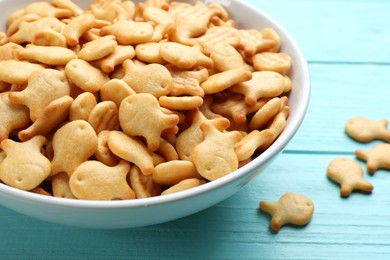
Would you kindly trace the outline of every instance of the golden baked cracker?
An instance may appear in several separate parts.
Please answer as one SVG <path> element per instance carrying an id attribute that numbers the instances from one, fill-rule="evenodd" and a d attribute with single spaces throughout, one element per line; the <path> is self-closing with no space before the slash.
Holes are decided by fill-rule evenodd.
<path id="1" fill-rule="evenodd" d="M 190 161 L 182 160 L 171 160 L 173 161 L 168 161 L 160 164 L 155 167 L 155 171 L 152 176 L 153 176 L 153 181 L 156 183 L 167 186 L 172 186 L 186 179 L 194 178 L 201 179 L 202 178 L 197 171 L 194 164 Z"/>
<path id="2" fill-rule="evenodd" d="M 273 48 L 275 44 L 274 40 L 264 38 L 262 33 L 258 30 L 251 29 L 247 30 L 239 30 L 240 40 L 240 42 L 237 48 L 243 50 L 245 56 L 250 57 L 254 56 L 256 53 L 264 51 Z"/>
<path id="3" fill-rule="evenodd" d="M 290 77 L 286 75 L 284 75 L 285 82 L 284 87 L 284 93 L 290 92 L 292 88 L 292 81 Z"/>
<path id="4" fill-rule="evenodd" d="M 222 117 L 223 116 L 212 111 L 212 106 L 214 103 L 214 99 L 212 95 L 205 95 L 203 104 L 199 109 L 205 117 L 209 119 L 213 119 Z"/>
<path id="5" fill-rule="evenodd" d="M 178 160 L 180 159 L 178 154 L 174 146 L 164 138 L 161 138 L 160 141 L 160 145 L 157 151 L 155 152 L 157 153 L 164 157 L 167 161 Z"/>
<path id="6" fill-rule="evenodd" d="M 10 102 L 8 97 L 10 92 L 2 92 L 0 95 L 0 142 L 5 139 L 9 138 L 9 134 L 14 130 L 26 127 L 30 122 L 29 111 L 27 107 L 20 105 L 16 105 Z"/>
<path id="7" fill-rule="evenodd" d="M 99 60 L 94 61 L 93 64 L 96 66 L 100 67 L 105 73 L 109 73 L 113 72 L 116 66 L 121 65 L 122 65 L 124 61 L 128 59 L 132 59 L 135 55 L 135 51 L 133 47 L 129 45 L 130 46 L 126 46 L 118 45 L 113 52 L 109 55 Z"/>
<path id="8" fill-rule="evenodd" d="M 270 139 L 261 146 L 258 150 L 263 151 L 269 147 L 276 139 L 282 132 L 285 128 L 287 124 L 287 119 L 290 113 L 290 109 L 288 106 L 284 106 L 279 113 L 275 116 L 273 120 L 268 127 L 272 132 L 274 137 Z"/>
<path id="9" fill-rule="evenodd" d="M 51 0 L 51 3 L 55 6 L 59 8 L 66 9 L 70 11 L 71 11 L 73 16 L 77 16 L 82 14 L 84 12 L 82 8 L 76 4 L 71 0 Z"/>
<path id="10" fill-rule="evenodd" d="M 242 139 L 242 135 L 238 131 L 222 132 L 210 122 L 206 121 L 201 124 L 200 127 L 204 134 L 204 140 L 194 148 L 191 155 L 191 159 L 200 175 L 210 181 L 215 180 L 232 172 L 238 168 L 238 159 L 234 149 L 235 144 Z"/>
<path id="11" fill-rule="evenodd" d="M 171 64 L 172 64 L 181 69 L 191 69 L 196 66 L 202 66 L 208 68 L 212 66 L 214 62 L 210 58 L 203 54 L 198 46 L 192 46 L 192 47 L 181 44 L 174 42 L 166 42 L 162 44 L 160 50 L 160 54 L 163 59 Z"/>
<path id="12" fill-rule="evenodd" d="M 161 9 L 167 10 L 169 14 L 173 17 L 176 17 L 178 14 L 184 12 L 182 11 L 187 11 L 191 9 L 192 8 L 192 4 L 186 2 L 170 1 L 168 8 L 169 9 L 165 9 L 163 8 Z"/>
<path id="13" fill-rule="evenodd" d="M 163 40 L 165 40 L 165 36 L 166 36 L 168 31 L 170 27 L 170 24 L 157 24 L 154 28 L 153 36 L 152 37 L 151 41 L 154 42 L 159 42 Z"/>
<path id="14" fill-rule="evenodd" d="M 39 185 L 49 176 L 51 167 L 50 166 L 50 162 L 45 156 L 41 154 L 41 149 L 46 143 L 46 138 L 43 136 L 37 136 L 26 142 L 16 142 L 10 139 L 6 139 L 1 142 L 1 148 L 7 155 L 0 165 L 0 180 L 9 186 L 24 190 L 30 190 L 37 187 Z"/>
<path id="15" fill-rule="evenodd" d="M 47 105 L 54 100 L 55 100 L 64 96 L 70 96 L 70 87 L 68 81 L 63 72 L 58 71 L 53 69 L 42 69 L 44 70 L 39 70 L 31 74 L 29 78 L 27 87 L 23 91 L 17 92 L 12 92 L 9 94 L 9 98 L 13 104 L 25 105 L 29 108 L 30 112 L 30 117 L 32 121 L 35 121 L 40 115 Z"/>
<path id="16" fill-rule="evenodd" d="M 33 41 L 35 33 L 46 29 L 51 30 L 58 32 L 61 32 L 63 25 L 57 18 L 51 17 L 45 17 L 32 22 L 22 22 L 19 26 L 19 30 L 17 31 L 9 37 L 9 41 L 19 44 L 26 43 L 30 43 Z"/>
<path id="17" fill-rule="evenodd" d="M 101 36 L 114 35 L 118 43 L 122 45 L 134 45 L 142 43 L 148 42 L 152 39 L 153 35 L 153 27 L 150 23 L 142 22 L 136 22 L 128 20 L 121 20 L 113 24 L 102 28 L 101 31 Z"/>
<path id="18" fill-rule="evenodd" d="M 28 140 L 37 135 L 46 135 L 52 130 L 63 122 L 68 117 L 71 104 L 73 103 L 73 99 L 69 96 L 63 96 L 51 102 L 43 109 L 41 113 L 33 123 L 32 125 L 25 129 L 18 132 L 18 138 L 22 141 Z"/>
<path id="19" fill-rule="evenodd" d="M 160 47 L 162 46 L 163 42 L 149 42 L 145 43 L 139 44 L 135 47 L 135 54 L 138 59 L 145 62 L 150 63 L 156 63 L 163 64 L 167 62 L 161 57 L 160 52 Z"/>
<path id="20" fill-rule="evenodd" d="M 121 131 L 110 131 L 107 142 L 109 149 L 117 156 L 136 165 L 141 171 L 145 175 L 149 175 L 153 174 L 154 170 L 154 166 L 152 154 L 141 141 L 134 137 L 129 136 Z"/>
<path id="21" fill-rule="evenodd" d="M 94 93 L 99 91 L 104 84 L 109 81 L 108 75 L 99 69 L 93 66 L 87 62 L 81 59 L 74 59 L 67 63 L 65 68 L 66 76 L 76 85 L 80 88 L 86 91 Z"/>
<path id="22" fill-rule="evenodd" d="M 97 105 L 97 101 L 95 96 L 92 93 L 88 92 L 83 92 L 76 97 L 70 108 L 69 116 L 69 120 L 72 121 L 79 120 L 83 120 L 88 121 L 89 116 L 93 108 Z"/>
<path id="23" fill-rule="evenodd" d="M 118 45 L 114 38 L 114 36 L 109 35 L 107 36 L 101 37 L 97 39 L 84 44 L 83 45 L 81 49 L 78 53 L 78 58 L 82 59 L 86 61 L 92 61 L 101 59 L 104 57 L 113 53 L 117 46 Z"/>
<path id="24" fill-rule="evenodd" d="M 162 107 L 161 106 L 161 111 L 166 114 L 169 115 L 175 114 L 176 115 L 179 117 L 179 121 L 178 124 L 184 124 L 186 121 L 186 116 L 185 111 L 180 112 L 180 111 L 173 110 Z"/>
<path id="25" fill-rule="evenodd" d="M 209 29 L 208 29 L 206 33 L 200 37 L 196 38 L 196 40 L 203 48 L 203 50 L 206 55 L 210 55 L 214 49 L 215 49 L 217 44 L 222 43 L 226 43 L 232 46 L 232 47 L 236 47 L 239 45 L 240 41 L 240 37 L 239 32 L 240 31 L 235 28 L 229 27 L 213 27 Z"/>
<path id="26" fill-rule="evenodd" d="M 101 22 L 97 20 L 95 22 L 94 28 L 90 29 L 86 32 L 82 34 L 83 35 L 79 38 L 79 42 L 81 42 L 76 46 L 72 48 L 77 48 L 77 52 L 79 52 L 84 44 L 97 40 L 101 38 L 100 33 L 101 29 L 95 27 L 98 27 L 98 22 Z M 99 23 L 99 26 L 106 26 L 104 25 L 100 25 Z"/>
<path id="27" fill-rule="evenodd" d="M 237 93 L 245 95 L 246 102 L 250 105 L 254 105 L 258 99 L 263 98 L 274 97 L 278 96 L 283 93 L 284 89 L 284 77 L 280 74 L 276 72 L 268 71 L 261 71 L 259 72 L 257 71 L 252 73 L 252 79 L 248 81 L 240 83 L 235 86 L 231 87 L 230 90 Z"/>
<path id="28" fill-rule="evenodd" d="M 261 100 L 263 104 L 256 112 L 251 119 L 250 123 L 249 124 L 249 128 L 253 130 L 256 129 L 261 129 L 265 127 L 267 123 L 268 123 L 274 118 L 276 114 L 278 114 L 285 105 L 287 105 L 288 99 L 287 97 L 281 97 L 283 98 L 276 97 L 274 98 L 268 98 Z"/>
<path id="29" fill-rule="evenodd" d="M 36 14 L 30 14 L 22 13 L 24 14 L 19 17 L 18 17 L 11 22 L 7 27 L 6 35 L 10 36 L 17 32 L 19 29 L 21 24 L 26 22 L 29 23 L 36 21 L 42 18 L 40 16 Z"/>
<path id="30" fill-rule="evenodd" d="M 210 56 L 214 63 L 215 68 L 220 71 L 226 71 L 234 69 L 243 68 L 248 70 L 253 71 L 253 67 L 246 63 L 242 56 L 237 49 L 227 42 L 226 41 L 216 42 L 211 51 Z"/>
<path id="31" fill-rule="evenodd" d="M 203 68 L 198 70 L 183 70 L 176 67 L 170 64 L 166 65 L 172 76 L 173 80 L 173 84 L 171 92 L 168 94 L 171 96 L 180 96 L 185 95 L 198 96 L 203 97 L 205 93 L 204 92 L 200 85 L 203 82 L 208 78 L 208 73 L 207 69 Z"/>
<path id="32" fill-rule="evenodd" d="M 127 175 L 130 169 L 130 164 L 123 159 L 118 165 L 111 167 L 97 161 L 87 161 L 78 166 L 70 178 L 69 185 L 72 192 L 78 199 L 91 200 L 114 200 L 135 199 L 135 194 L 127 182 Z"/>
<path id="33" fill-rule="evenodd" d="M 380 144 L 378 144 L 374 146 L 374 147 L 367 151 L 361 150 L 356 150 L 355 153 L 356 157 L 359 159 L 366 161 L 367 165 L 367 169 L 370 174 L 374 174 L 378 169 L 390 169 L 390 162 L 389 158 L 390 154 L 390 144 L 384 143 Z"/>
<path id="34" fill-rule="evenodd" d="M 98 144 L 97 136 L 94 130 L 90 124 L 83 120 L 74 120 L 76 121 L 69 122 L 65 124 L 54 133 L 52 146 L 53 144 L 54 157 L 51 163 L 51 175 L 53 176 L 61 172 L 64 172 L 71 176 L 76 168 L 82 163 L 88 160 L 96 152 Z"/>
<path id="35" fill-rule="evenodd" d="M 130 60 L 127 60 L 123 63 L 126 73 L 123 79 L 136 93 L 147 93 L 151 94 L 157 98 L 167 95 L 172 89 L 173 80 L 171 75 L 167 68 L 162 65 L 158 64 L 151 64 L 144 66 L 139 66 Z"/>
<path id="36" fill-rule="evenodd" d="M 0 60 L 12 60 L 16 59 L 16 55 L 14 55 L 18 52 L 15 50 L 20 50 L 24 48 L 20 45 L 12 42 L 9 42 L 5 44 L 0 46 Z"/>
<path id="37" fill-rule="evenodd" d="M 199 186 L 205 183 L 205 181 L 204 180 L 200 180 L 196 178 L 189 178 L 191 179 L 187 179 L 183 180 L 176 184 L 170 187 L 162 192 L 161 195 L 166 195 L 170 194 L 175 193 Z"/>
<path id="38" fill-rule="evenodd" d="M 163 187 L 163 186 L 154 182 L 153 179 L 152 175 L 144 175 L 137 166 L 132 166 L 129 173 L 129 179 L 131 186 L 135 193 L 137 199 L 141 198 L 145 198 L 157 196 L 161 194 Z"/>
<path id="39" fill-rule="evenodd" d="M 104 5 L 98 5 L 95 3 L 89 6 L 89 8 L 88 8 L 97 19 L 100 19 L 108 21 L 111 23 L 117 22 L 115 21 L 120 20 L 128 20 L 131 18 L 125 8 L 121 5 L 121 1 L 110 1 L 110 2 Z"/>
<path id="40" fill-rule="evenodd" d="M 152 22 L 158 25 L 170 24 L 174 23 L 174 17 L 170 15 L 167 11 L 161 8 L 154 6 L 146 6 L 142 13 L 142 17 L 145 21 L 150 22 Z"/>
<path id="41" fill-rule="evenodd" d="M 340 190 L 340 196 L 346 197 L 350 195 L 354 190 L 358 190 L 370 193 L 374 189 L 373 185 L 363 179 L 364 171 L 362 167 L 361 167 L 359 163 L 349 158 L 339 157 L 340 158 L 333 159 L 330 163 L 327 168 L 327 176 L 333 181 L 339 183 L 341 187 Z"/>
<path id="42" fill-rule="evenodd" d="M 67 47 L 67 45 L 66 38 L 60 33 L 56 31 L 49 29 L 42 29 L 44 30 L 37 31 L 34 35 L 32 39 L 32 44 L 39 46 L 48 46 Z"/>
<path id="43" fill-rule="evenodd" d="M 63 30 L 62 33 L 65 37 L 69 46 L 75 46 L 79 44 L 79 39 L 84 33 L 88 31 L 94 27 L 96 18 L 95 18 L 93 14 L 86 12 L 84 12 L 84 13 L 78 16 L 73 17 Z"/>
<path id="44" fill-rule="evenodd" d="M 127 134 L 133 136 L 143 136 L 146 140 L 148 149 L 151 151 L 157 150 L 160 144 L 160 137 L 163 130 L 176 126 L 179 120 L 178 115 L 166 115 L 161 110 L 157 99 L 153 95 L 145 93 L 132 95 L 124 99 L 121 104 L 119 110 L 119 120 L 122 130 Z"/>
<path id="45" fill-rule="evenodd" d="M 16 58 L 20 60 L 28 60 L 34 62 L 38 62 L 49 65 L 65 65 L 71 60 L 77 57 L 75 53 L 71 50 L 63 47 L 51 46 L 40 46 L 29 44 L 25 48 L 17 51 L 16 54 Z"/>
<path id="46" fill-rule="evenodd" d="M 390 143 L 390 130 L 387 129 L 388 124 L 388 120 L 385 119 L 376 121 L 369 118 L 358 116 L 360 117 L 355 117 L 348 120 L 345 125 L 345 132 L 352 138 L 357 141 L 365 143 L 369 142 L 376 139 L 383 140 Z"/>
<path id="47" fill-rule="evenodd" d="M 279 34 L 272 28 L 271 28 L 268 27 L 261 30 L 260 31 L 263 37 L 263 39 L 266 39 L 274 41 L 274 46 L 269 50 L 267 51 L 275 52 L 279 52 L 280 50 L 281 44 L 281 40 Z"/>
<path id="48" fill-rule="evenodd" d="M 196 110 L 191 111 L 189 115 L 189 119 L 191 123 L 189 127 L 182 131 L 177 138 L 175 146 L 178 154 L 179 154 L 181 160 L 186 160 L 191 161 L 192 152 L 194 148 L 204 140 L 204 135 L 200 127 L 201 124 L 208 121 L 208 120 L 199 109 L 194 109 Z M 228 119 L 222 117 L 210 121 L 218 127 L 221 131 L 226 129 L 231 125 Z"/>
<path id="49" fill-rule="evenodd" d="M 178 97 L 172 96 L 163 96 L 159 98 L 159 102 L 160 106 L 166 108 L 174 110 L 192 110 L 199 107 L 203 104 L 203 98 L 198 96 L 182 96 Z"/>
<path id="50" fill-rule="evenodd" d="M 213 94 L 221 92 L 228 89 L 234 85 L 247 81 L 252 79 L 252 75 L 251 71 L 241 68 L 237 68 L 239 69 L 234 69 L 214 74 L 208 77 L 208 79 L 201 84 L 202 89 L 204 90 L 205 94 Z"/>
<path id="51" fill-rule="evenodd" d="M 44 66 L 37 64 L 26 62 L 14 60 L 3 60 L 1 61 L 0 62 L 0 81 L 1 81 L 13 84 L 27 84 L 30 76 L 33 73 L 44 68 Z"/>
<path id="52" fill-rule="evenodd" d="M 100 92 L 100 96 L 103 102 L 104 101 L 112 101 L 119 107 L 123 99 L 130 95 L 132 95 L 136 94 L 135 92 L 127 83 L 120 79 L 111 79 L 111 80 L 104 84 L 101 89 Z"/>
<path id="53" fill-rule="evenodd" d="M 292 192 L 287 192 L 280 197 L 278 201 L 274 202 L 261 201 L 259 204 L 260 209 L 265 212 L 272 216 L 270 226 L 274 231 L 278 232 L 283 225 L 287 224 L 302 225 L 306 225 L 311 219 L 314 212 L 314 203 L 309 198 L 304 195 Z"/>
<path id="54" fill-rule="evenodd" d="M 10 91 L 11 89 L 11 84 L 8 84 L 10 83 L 0 81 L 0 93 Z"/>
<path id="55" fill-rule="evenodd" d="M 256 112 L 264 105 L 264 101 L 261 100 L 257 101 L 255 105 L 249 106 L 245 101 L 244 97 L 239 94 L 229 94 L 228 99 L 223 102 L 215 103 L 212 106 L 213 112 L 226 116 L 231 116 L 236 124 L 244 124 L 247 120 L 247 115 Z"/>
<path id="56" fill-rule="evenodd" d="M 65 173 L 62 172 L 52 177 L 51 181 L 51 185 L 53 194 L 54 197 L 72 199 L 76 199 L 76 198 L 71 191 L 69 184 L 69 176 Z"/>
<path id="57" fill-rule="evenodd" d="M 116 155 L 112 153 L 108 146 L 108 138 L 110 131 L 108 130 L 104 130 L 99 132 L 97 136 L 98 138 L 98 147 L 96 153 L 95 151 L 95 156 L 97 160 L 109 166 L 113 166 L 118 164 L 120 160 L 120 158 L 116 156 Z"/>
<path id="58" fill-rule="evenodd" d="M 40 16 L 41 17 L 55 17 L 59 19 L 66 18 L 72 16 L 72 12 L 69 10 L 56 7 L 49 3 L 45 2 L 35 2 L 25 6 L 24 10 L 26 14 L 36 14 Z"/>
<path id="59" fill-rule="evenodd" d="M 145 8 L 150 7 L 155 7 L 159 8 L 163 10 L 168 10 L 170 8 L 171 0 L 145 0 L 144 2 Z"/>
<path id="60" fill-rule="evenodd" d="M 280 73 L 285 73 L 289 71 L 292 66 L 292 59 L 288 54 L 279 52 L 280 53 L 268 52 L 262 52 L 254 55 L 252 59 L 253 65 L 256 70 L 261 71 L 274 71 Z"/>
<path id="61" fill-rule="evenodd" d="M 9 27 L 10 23 L 11 24 L 17 19 L 24 15 L 25 15 L 25 10 L 23 9 L 19 9 L 17 10 L 12 12 L 8 17 L 6 21 L 6 27 Z"/>
<path id="62" fill-rule="evenodd" d="M 220 18 L 221 17 L 215 16 L 211 18 L 210 23 L 208 26 L 210 28 L 215 27 L 213 26 L 229 27 L 236 28 L 237 26 L 237 22 L 235 20 L 229 19 L 225 20 Z"/>
<path id="63" fill-rule="evenodd" d="M 116 104 L 112 101 L 102 101 L 97 104 L 91 111 L 88 117 L 88 121 L 92 127 L 93 127 L 97 134 L 102 131 L 105 130 L 119 130 L 118 108 Z"/>
<path id="64" fill-rule="evenodd" d="M 271 130 L 267 129 L 260 131 L 258 130 L 254 130 L 249 133 L 242 138 L 242 140 L 235 144 L 235 152 L 239 161 L 240 162 L 245 161 L 251 158 L 254 154 L 256 150 L 271 139 L 273 138 L 273 134 Z"/>
<path id="65" fill-rule="evenodd" d="M 122 64 L 117 66 L 116 66 L 113 72 L 110 73 L 110 78 L 113 79 L 123 79 L 124 75 L 125 77 L 126 72 Z"/>
<path id="66" fill-rule="evenodd" d="M 41 195 L 48 196 L 52 196 L 52 194 L 51 194 L 43 188 L 39 186 L 35 188 L 28 191 L 30 192 Z"/>
<path id="67" fill-rule="evenodd" d="M 180 10 L 180 12 L 177 12 L 175 18 L 175 25 L 174 23 L 175 30 L 169 33 L 170 40 L 174 40 L 181 43 L 185 43 L 188 39 L 199 36 L 206 32 L 209 23 L 211 18 L 215 16 L 221 15 L 221 10 L 217 8 L 210 8 L 202 2 L 198 1 L 195 5 L 189 6 Z"/>

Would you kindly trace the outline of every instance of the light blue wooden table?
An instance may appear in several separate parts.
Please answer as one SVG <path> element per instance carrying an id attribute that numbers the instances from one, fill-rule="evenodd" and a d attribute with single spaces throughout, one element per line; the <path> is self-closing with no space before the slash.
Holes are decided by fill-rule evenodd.
<path id="1" fill-rule="evenodd" d="M 301 46 L 310 64 L 312 83 L 312 97 L 306 119 L 296 136 L 286 149 L 271 166 L 237 194 L 213 207 L 191 216 L 165 224 L 128 230 L 94 230 L 74 228 L 47 223 L 16 213 L 5 208 L 0 207 L 0 259 L 43 259 L 48 258 L 63 259 L 67 258 L 114 259 L 120 258 L 135 259 L 191 258 L 198 259 L 390 259 L 390 172 L 382 170 L 371 176 L 365 173 L 365 178 L 375 186 L 373 194 L 355 193 L 345 200 L 339 196 L 339 187 L 326 178 L 326 168 L 330 161 L 339 156 L 354 158 L 355 149 L 368 149 L 379 142 L 358 144 L 347 137 L 343 131 L 345 120 L 355 116 L 364 116 L 376 119 L 390 119 L 390 0 L 316 0 L 293 0 L 255 1 L 250 2 L 267 12 L 288 29 Z M 288 190 L 305 194 L 315 202 L 315 212 L 312 220 L 307 226 L 300 228 L 285 226 L 277 235 L 269 230 L 269 216 L 258 210 L 259 200 L 275 200 Z"/>

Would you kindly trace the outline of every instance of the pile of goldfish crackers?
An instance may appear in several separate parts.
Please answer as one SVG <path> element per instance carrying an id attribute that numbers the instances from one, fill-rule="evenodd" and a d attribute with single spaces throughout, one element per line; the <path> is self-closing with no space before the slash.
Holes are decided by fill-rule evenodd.
<path id="1" fill-rule="evenodd" d="M 287 96 L 293 86 L 289 74 L 292 63 L 291 56 L 280 52 L 281 40 L 274 28 L 252 29 L 238 29 L 236 23 L 222 5 L 199 2 L 193 4 L 164 0 L 147 0 L 141 3 L 119 0 L 94 0 L 85 10 L 70 0 L 32 3 L 11 14 L 6 22 L 6 31 L 0 34 L 0 184 L 31 192 L 62 198 L 89 200 L 125 200 L 164 195 L 192 188 L 225 176 L 247 163 L 270 146 L 285 128 L 290 111 Z"/>

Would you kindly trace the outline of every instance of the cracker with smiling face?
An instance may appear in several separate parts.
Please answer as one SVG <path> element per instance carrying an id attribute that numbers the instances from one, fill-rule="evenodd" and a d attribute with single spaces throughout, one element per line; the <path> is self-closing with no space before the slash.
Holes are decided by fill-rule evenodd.
<path id="1" fill-rule="evenodd" d="M 35 121 L 40 115 L 48 104 L 53 101 L 64 96 L 70 96 L 70 86 L 68 81 L 64 73 L 57 70 L 51 69 L 45 69 L 43 70 L 39 70 L 33 73 L 29 78 L 27 87 L 23 91 L 17 92 L 12 92 L 8 95 L 12 103 L 20 105 L 25 105 L 29 108 L 30 112 L 30 117 L 32 121 Z"/>
<path id="2" fill-rule="evenodd" d="M 238 131 L 224 132 L 219 131 L 212 123 L 206 121 L 200 125 L 200 127 L 204 134 L 204 140 L 194 148 L 191 155 L 191 159 L 201 176 L 210 181 L 220 178 L 238 169 L 238 159 L 234 149 L 235 144 L 242 139 L 242 135 Z"/>
<path id="3" fill-rule="evenodd" d="M 39 185 L 49 176 L 51 168 L 49 160 L 45 156 L 41 154 L 41 148 L 48 142 L 44 136 L 37 136 L 26 142 L 16 142 L 7 138 L 1 142 L 1 147 L 6 155 L 0 166 L 0 179 L 6 184 L 19 189 L 26 190 L 30 190 L 37 187 Z"/>
<path id="4" fill-rule="evenodd" d="M 69 180 L 69 185 L 72 192 L 78 199 L 91 200 L 114 200 L 135 199 L 135 194 L 127 182 L 127 175 L 130 169 L 130 165 L 129 162 L 122 160 L 118 165 L 111 167 L 97 161 L 88 161 L 81 164 L 72 175 Z"/>
<path id="5" fill-rule="evenodd" d="M 53 145 L 54 157 L 51 163 L 51 175 L 55 175 L 61 172 L 64 172 L 71 176 L 76 168 L 82 163 L 88 160 L 93 155 L 94 155 L 98 147 L 98 141 L 96 133 L 90 124 L 83 120 L 74 120 L 76 121 L 69 122 L 64 125 L 55 132 L 52 145 Z"/>
<path id="6" fill-rule="evenodd" d="M 162 112 L 158 100 L 153 95 L 145 93 L 132 95 L 123 100 L 119 109 L 119 121 L 121 127 L 125 133 L 131 136 L 143 136 L 146 140 L 148 149 L 151 151 L 157 150 L 160 144 L 160 138 L 163 130 L 176 126 L 179 121 L 179 117 L 176 114 L 168 115 Z"/>
<path id="7" fill-rule="evenodd" d="M 307 224 L 311 219 L 314 212 L 314 204 L 309 198 L 304 195 L 292 192 L 287 192 L 280 197 L 278 201 L 274 202 L 270 202 L 262 201 L 259 204 L 260 209 L 265 212 L 272 216 L 271 223 L 271 227 L 274 231 L 278 232 L 282 226 L 286 224 L 303 225 Z"/>

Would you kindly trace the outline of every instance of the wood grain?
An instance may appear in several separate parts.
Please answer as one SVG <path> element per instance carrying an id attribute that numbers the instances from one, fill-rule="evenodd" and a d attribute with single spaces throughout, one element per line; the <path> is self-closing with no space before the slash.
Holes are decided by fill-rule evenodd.
<path id="1" fill-rule="evenodd" d="M 312 96 L 307 116 L 298 132 L 292 141 L 270 167 L 234 196 L 208 209 L 188 217 L 160 225 L 126 230 L 93 230 L 68 227 L 42 222 L 0 207 L 0 259 L 172 259 L 390 259 L 390 171 L 380 170 L 372 176 L 365 172 L 364 177 L 375 186 L 372 194 L 354 193 L 349 198 L 340 198 L 339 186 L 326 178 L 326 167 L 333 158 L 343 156 L 354 159 L 355 149 L 368 149 L 379 142 L 359 144 L 347 137 L 343 130 L 345 120 L 355 116 L 365 116 L 375 119 L 390 119 L 390 47 L 390 29 L 388 16 L 390 2 L 385 0 L 364 1 L 332 0 L 311 1 L 307 0 L 248 0 L 253 4 L 267 12 L 290 31 L 301 46 L 309 62 L 312 82 Z M 257 209 L 260 200 L 275 201 L 286 191 L 295 191 L 306 195 L 315 202 L 315 211 L 312 221 L 304 227 L 286 226 L 277 234 L 269 229 L 269 216 Z"/>

